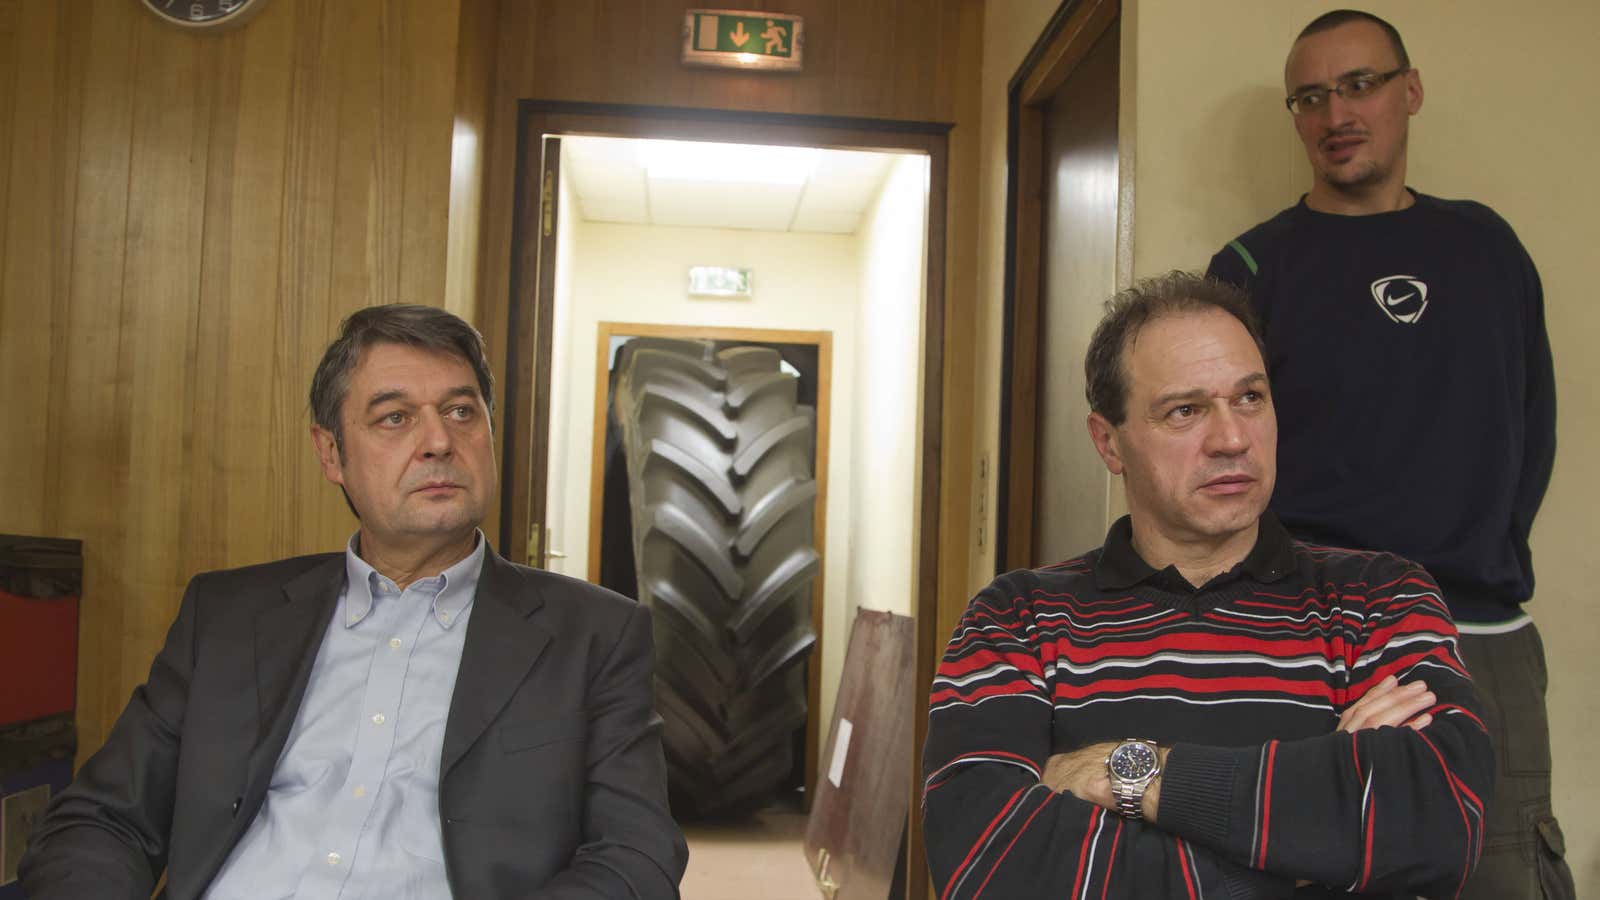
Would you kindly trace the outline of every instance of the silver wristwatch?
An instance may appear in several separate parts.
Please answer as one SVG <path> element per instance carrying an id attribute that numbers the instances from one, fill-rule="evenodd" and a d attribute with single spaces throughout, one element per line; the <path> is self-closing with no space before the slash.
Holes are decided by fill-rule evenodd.
<path id="1" fill-rule="evenodd" d="M 1148 786 L 1161 772 L 1157 743 L 1141 739 L 1126 739 L 1110 752 L 1105 761 L 1112 791 L 1118 812 L 1125 817 L 1133 819 L 1142 819 L 1142 800 Z"/>

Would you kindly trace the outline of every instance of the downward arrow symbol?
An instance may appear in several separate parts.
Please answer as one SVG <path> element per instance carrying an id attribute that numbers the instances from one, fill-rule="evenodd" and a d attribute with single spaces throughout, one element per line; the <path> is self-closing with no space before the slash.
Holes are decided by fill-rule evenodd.
<path id="1" fill-rule="evenodd" d="M 737 23 L 735 30 L 730 33 L 730 37 L 737 46 L 743 47 L 750 38 L 750 34 L 744 29 L 742 21 Z"/>

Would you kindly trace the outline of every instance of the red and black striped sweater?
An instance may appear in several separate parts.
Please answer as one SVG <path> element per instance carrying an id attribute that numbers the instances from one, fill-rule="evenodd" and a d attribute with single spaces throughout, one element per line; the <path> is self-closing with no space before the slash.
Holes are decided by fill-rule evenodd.
<path id="1" fill-rule="evenodd" d="M 978 594 L 955 631 L 932 686 L 923 801 L 927 854 L 940 898 L 1229 898 L 1290 896 L 1298 879 L 1323 887 L 1305 893 L 1455 897 L 1480 852 L 1482 809 L 1493 779 L 1493 751 L 1457 648 L 1455 627 L 1431 577 L 1417 565 L 1390 554 L 1349 551 L 1296 543 L 1269 513 L 1253 550 L 1240 565 L 1195 590 L 1173 569 L 1154 571 L 1134 552 L 1127 518 L 1113 525 L 1104 548 L 1051 568 L 1006 573 Z M 1038 782 L 1048 755 L 1132 736 L 1170 745 L 1156 823 L 1132 821 Z M 1438 699 L 1428 727 L 1336 732 L 1340 712 L 1391 673 L 1403 683 L 1423 679 Z"/>

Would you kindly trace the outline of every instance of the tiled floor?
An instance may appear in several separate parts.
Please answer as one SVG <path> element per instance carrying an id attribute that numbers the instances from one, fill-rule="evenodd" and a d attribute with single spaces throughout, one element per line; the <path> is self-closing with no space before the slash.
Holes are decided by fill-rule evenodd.
<path id="1" fill-rule="evenodd" d="M 819 896 L 803 853 L 803 841 L 806 824 L 806 815 L 796 812 L 768 811 L 735 825 L 691 825 L 684 828 L 690 851 L 687 871 L 681 886 L 681 896 L 686 900 L 817 900 Z"/>

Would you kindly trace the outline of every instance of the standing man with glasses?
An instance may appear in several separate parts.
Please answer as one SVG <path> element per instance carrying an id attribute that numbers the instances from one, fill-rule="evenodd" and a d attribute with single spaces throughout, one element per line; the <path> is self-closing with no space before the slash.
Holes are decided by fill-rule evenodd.
<path id="1" fill-rule="evenodd" d="M 1272 506 L 1292 534 L 1312 542 L 1390 551 L 1419 562 L 1436 578 L 1461 633 L 1460 647 L 1480 694 L 1497 751 L 1498 773 L 1480 865 L 1461 896 L 1468 898 L 1570 898 L 1575 891 L 1551 805 L 1551 766 L 1545 705 L 1546 669 L 1539 635 L 1523 606 L 1535 589 L 1528 536 L 1549 480 L 1555 453 L 1555 385 L 1538 272 L 1510 226 L 1484 204 L 1431 197 L 1406 187 L 1408 124 L 1422 106 L 1424 87 L 1394 26 L 1370 13 L 1339 9 L 1316 18 L 1298 35 L 1285 66 L 1286 103 L 1313 170 L 1313 184 L 1300 202 L 1228 243 L 1211 261 L 1209 274 L 1247 289 L 1263 325 L 1280 425 L 1281 467 Z"/>

